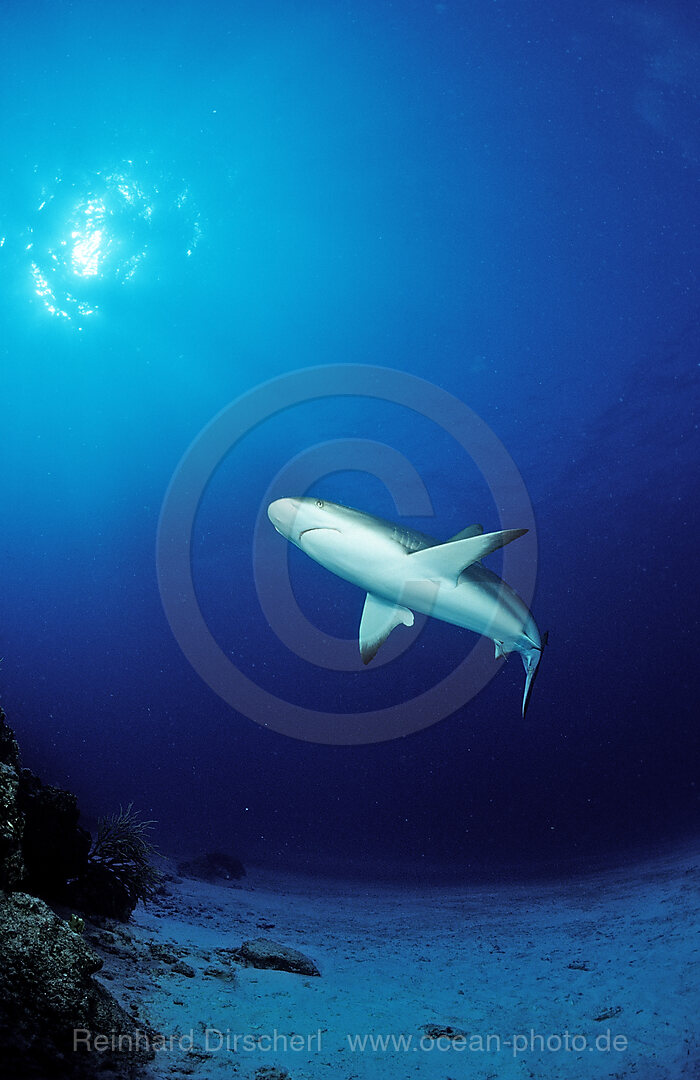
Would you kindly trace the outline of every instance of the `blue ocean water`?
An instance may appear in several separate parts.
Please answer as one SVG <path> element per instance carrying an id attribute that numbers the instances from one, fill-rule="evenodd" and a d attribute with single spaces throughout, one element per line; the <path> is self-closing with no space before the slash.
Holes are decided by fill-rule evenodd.
<path id="1" fill-rule="evenodd" d="M 56 0 L 2 6 L 1 351 L 3 362 L 1 699 L 29 765 L 48 782 L 70 787 L 93 818 L 130 802 L 158 821 L 162 847 L 178 852 L 218 847 L 270 864 L 390 864 L 414 875 L 430 864 L 464 875 L 504 868 L 560 867 L 682 841 L 698 826 L 696 475 L 698 462 L 698 23 L 685 3 L 422 2 L 120 5 L 112 9 Z M 283 703 L 340 714 L 327 739 L 293 738 L 223 699 L 182 654 L 159 594 L 156 542 L 165 493 L 189 446 L 230 403 L 300 369 L 327 369 L 342 390 L 344 365 L 382 368 L 425 380 L 474 411 L 521 475 L 537 527 L 523 543 L 523 573 L 538 560 L 532 612 L 550 639 L 526 721 L 520 717 L 523 671 L 515 656 L 475 697 L 420 732 L 343 746 L 343 714 L 401 706 L 447 678 L 476 644 L 474 635 L 430 620 L 410 649 L 371 669 L 338 671 L 285 645 L 261 607 L 255 579 L 270 551 L 284 550 L 263 514 L 270 492 L 298 457 L 315 469 L 308 491 L 446 539 L 473 521 L 491 529 L 520 527 L 513 500 L 438 421 L 385 395 L 313 395 L 269 408 L 206 475 L 191 543 L 192 574 L 205 625 L 234 668 Z M 351 641 L 357 634 L 363 596 L 292 550 L 289 576 L 300 610 L 318 631 Z M 337 439 L 366 455 L 362 472 L 341 454 Z M 415 476 L 426 486 L 432 514 L 419 504 Z M 407 496 L 402 511 L 391 478 Z"/>

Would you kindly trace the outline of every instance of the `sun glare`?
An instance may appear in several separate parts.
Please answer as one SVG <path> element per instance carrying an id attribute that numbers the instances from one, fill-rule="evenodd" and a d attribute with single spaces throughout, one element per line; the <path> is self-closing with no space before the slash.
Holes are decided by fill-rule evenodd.
<path id="1" fill-rule="evenodd" d="M 73 242 L 71 260 L 73 272 L 80 277 L 92 277 L 98 274 L 100 263 L 105 254 L 106 240 L 106 225 L 107 212 L 103 201 L 89 199 L 87 205 L 77 208 L 76 217 L 78 221 L 77 227 L 70 232 Z"/>
<path id="2" fill-rule="evenodd" d="M 132 280 L 144 262 L 152 264 L 155 274 L 162 272 L 157 261 L 157 250 L 172 250 L 173 237 L 184 258 L 190 256 L 201 235 L 200 218 L 185 186 L 174 186 L 160 175 L 148 184 L 136 177 L 133 163 L 129 161 L 117 170 L 94 172 L 88 188 L 56 176 L 51 185 L 42 189 L 33 224 L 29 229 L 26 250 L 32 252 L 30 266 L 35 292 L 49 314 L 81 325 L 85 317 L 95 314 L 111 289 Z"/>

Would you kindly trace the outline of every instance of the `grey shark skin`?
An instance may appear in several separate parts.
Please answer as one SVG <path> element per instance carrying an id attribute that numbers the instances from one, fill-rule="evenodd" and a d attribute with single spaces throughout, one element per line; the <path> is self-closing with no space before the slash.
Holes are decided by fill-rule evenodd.
<path id="1" fill-rule="evenodd" d="M 480 525 L 470 526 L 445 543 L 365 513 L 328 501 L 306 497 L 277 499 L 268 506 L 268 516 L 278 532 L 321 565 L 367 592 L 359 633 L 360 651 L 365 664 L 369 663 L 393 629 L 400 624 L 413 626 L 414 610 L 489 637 L 495 642 L 496 658 L 515 651 L 521 655 L 526 675 L 522 712 L 524 717 L 547 635 L 541 638 L 531 613 L 515 592 L 497 575 L 480 564 L 482 557 L 523 535 L 524 529 L 485 533 Z"/>

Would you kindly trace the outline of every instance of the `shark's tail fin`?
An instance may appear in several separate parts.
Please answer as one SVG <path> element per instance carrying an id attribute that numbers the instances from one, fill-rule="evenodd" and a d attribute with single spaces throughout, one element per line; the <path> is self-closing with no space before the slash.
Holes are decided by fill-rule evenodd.
<path id="1" fill-rule="evenodd" d="M 543 651 L 547 643 L 548 637 L 548 632 L 541 637 L 541 645 L 538 647 L 534 646 L 529 650 L 521 652 L 526 678 L 522 706 L 522 716 L 525 717 L 536 675 Z"/>

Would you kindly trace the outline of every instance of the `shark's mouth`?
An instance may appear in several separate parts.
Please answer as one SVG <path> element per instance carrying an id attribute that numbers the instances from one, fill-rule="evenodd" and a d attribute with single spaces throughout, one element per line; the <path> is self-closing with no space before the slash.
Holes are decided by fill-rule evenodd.
<path id="1" fill-rule="evenodd" d="M 300 533 L 299 538 L 300 541 L 306 535 L 313 532 L 323 531 L 327 531 L 334 532 L 340 534 L 340 530 L 332 527 L 324 526 L 316 526 L 304 530 Z"/>

